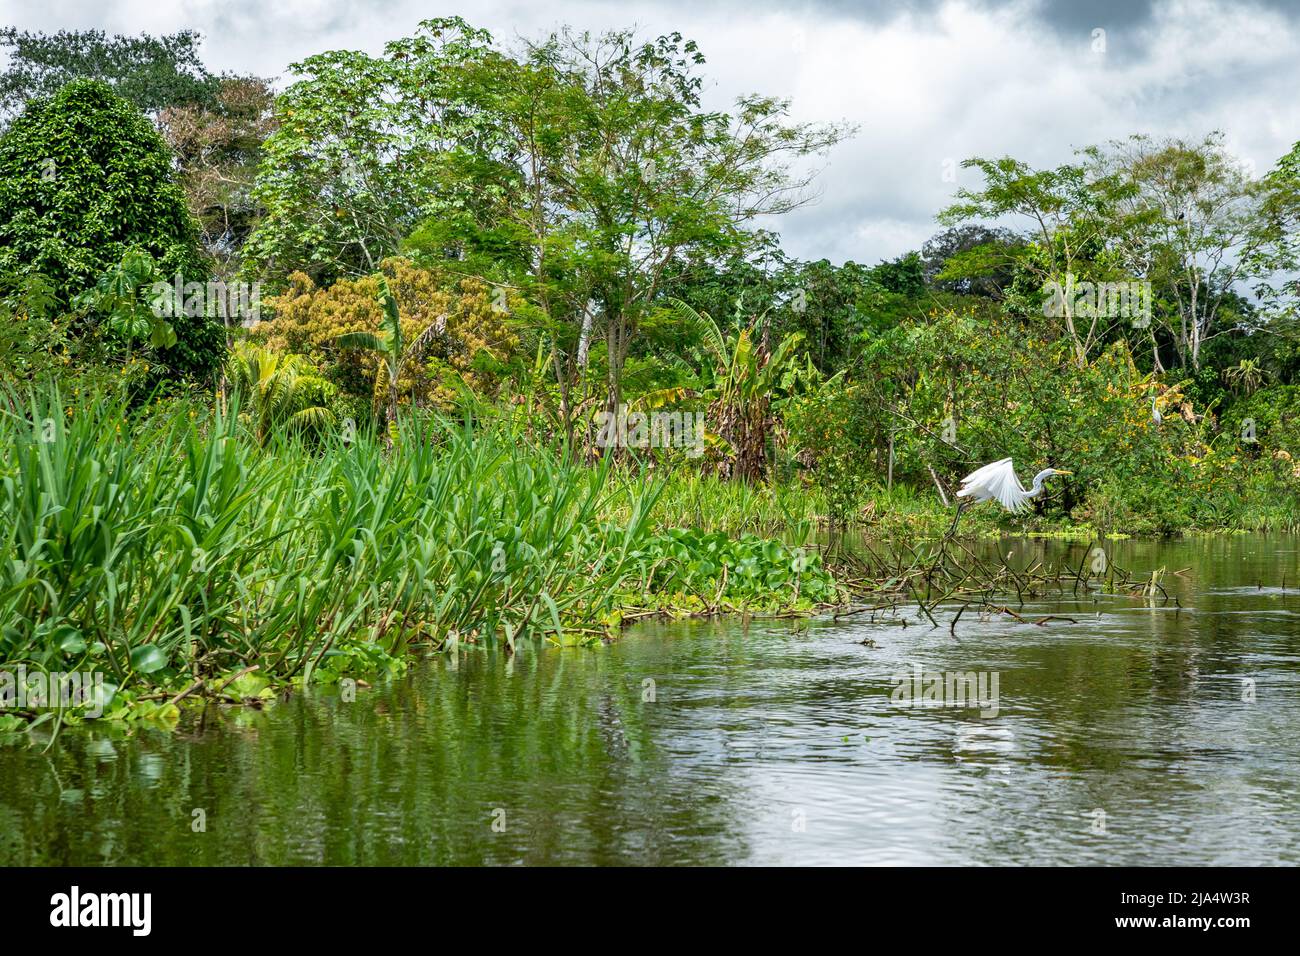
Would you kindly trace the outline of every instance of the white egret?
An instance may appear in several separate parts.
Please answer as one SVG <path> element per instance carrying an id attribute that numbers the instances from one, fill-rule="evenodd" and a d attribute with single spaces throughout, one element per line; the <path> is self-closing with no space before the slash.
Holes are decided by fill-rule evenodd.
<path id="1" fill-rule="evenodd" d="M 1152 413 L 1152 420 L 1157 426 L 1161 425 L 1163 418 L 1157 406 L 1158 396 L 1153 396 L 1151 409 Z"/>
<path id="2" fill-rule="evenodd" d="M 1010 513 L 1017 513 L 1027 507 L 1030 499 L 1042 493 L 1044 480 L 1055 475 L 1070 475 L 1072 472 L 1048 467 L 1034 476 L 1030 490 L 1023 487 L 1015 473 L 1012 458 L 1005 459 L 983 466 L 962 479 L 960 488 L 956 494 L 958 498 L 967 498 L 974 502 L 990 500 L 999 502 Z M 962 506 L 960 501 L 950 534 L 955 530 Z"/>

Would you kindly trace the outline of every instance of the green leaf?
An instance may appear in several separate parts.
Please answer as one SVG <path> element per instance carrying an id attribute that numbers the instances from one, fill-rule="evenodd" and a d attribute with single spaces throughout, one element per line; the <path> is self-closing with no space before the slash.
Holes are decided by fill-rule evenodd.
<path id="1" fill-rule="evenodd" d="M 166 666 L 168 662 L 167 656 L 155 645 L 149 644 L 134 648 L 131 652 L 130 659 L 133 669 L 142 674 L 148 674 L 159 670 Z"/>
<path id="2" fill-rule="evenodd" d="M 150 336 L 150 343 L 156 348 L 169 348 L 175 345 L 177 340 L 176 334 L 170 323 L 163 321 L 156 321 L 153 325 Z"/>
<path id="3" fill-rule="evenodd" d="M 66 654 L 78 655 L 86 651 L 87 645 L 80 631 L 70 626 L 64 626 L 55 631 L 54 639 L 56 644 Z"/>
<path id="4" fill-rule="evenodd" d="M 557 635 L 563 635 L 563 628 L 556 603 L 548 593 L 542 592 L 541 597 L 550 612 L 555 631 Z"/>

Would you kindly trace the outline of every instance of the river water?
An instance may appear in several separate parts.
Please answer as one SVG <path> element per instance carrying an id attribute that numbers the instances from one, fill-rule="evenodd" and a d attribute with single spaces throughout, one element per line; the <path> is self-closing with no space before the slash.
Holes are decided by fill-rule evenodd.
<path id="1" fill-rule="evenodd" d="M 1300 541 L 1288 536 L 1233 536 L 1172 542 L 1116 542 L 1110 559 L 1140 573 L 1163 567 L 1170 601 L 1101 594 L 1026 604 L 1022 616 L 1069 615 L 1042 626 L 965 612 L 951 633 L 946 610 L 938 628 L 906 611 L 907 625 L 860 615 L 836 621 L 698 621 L 640 626 L 602 648 L 475 652 L 423 661 L 397 681 L 359 691 L 349 704 L 335 690 L 315 689 L 261 710 L 214 708 L 176 730 L 105 728 L 68 730 L 48 749 L 0 748 L 0 864 L 1275 864 L 1300 862 Z M 982 700 L 907 701 L 922 674 L 974 674 L 985 680 Z M 1037 557 L 1081 563 L 1084 543 L 1006 539 L 992 545 L 1022 568 Z"/>

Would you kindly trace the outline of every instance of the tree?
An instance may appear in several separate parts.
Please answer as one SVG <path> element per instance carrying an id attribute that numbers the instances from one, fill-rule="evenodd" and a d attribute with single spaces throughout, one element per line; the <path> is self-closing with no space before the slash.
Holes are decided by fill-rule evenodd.
<path id="1" fill-rule="evenodd" d="M 1114 268 L 1104 261 L 1105 220 L 1102 214 L 1103 195 L 1095 188 L 1085 163 L 1065 164 L 1055 169 L 1037 170 L 1009 156 L 996 159 L 974 158 L 963 161 L 962 167 L 978 169 L 986 178 L 981 190 L 958 189 L 957 201 L 940 213 L 939 222 L 952 226 L 974 218 L 995 219 L 1008 215 L 1019 215 L 1031 220 L 1033 245 L 1016 258 L 1016 265 L 1036 287 L 1034 306 L 1048 287 L 1071 290 L 1077 281 L 1089 278 L 1109 278 Z M 1105 330 L 1096 311 L 1079 314 L 1074 295 L 1068 293 L 1057 297 L 1059 317 L 1073 347 L 1077 366 L 1084 366 Z"/>
<path id="2" fill-rule="evenodd" d="M 266 80 L 254 77 L 226 77 L 221 80 L 211 103 L 166 106 L 158 116 L 158 126 L 176 156 L 180 181 L 190 209 L 200 228 L 200 240 L 225 276 L 233 275 L 238 253 L 263 211 L 252 195 L 263 142 L 276 126 L 273 115 L 274 94 Z"/>
<path id="3" fill-rule="evenodd" d="M 1260 250 L 1253 264 L 1257 273 L 1280 273 L 1259 281 L 1254 289 L 1264 302 L 1270 315 L 1292 325 L 1298 315 L 1297 303 L 1300 299 L 1300 204 L 1292 201 L 1300 192 L 1300 141 L 1266 174 L 1271 199 L 1266 212 L 1275 231 L 1271 242 Z"/>
<path id="4" fill-rule="evenodd" d="M 302 356 L 271 351 L 247 342 L 240 342 L 232 351 L 227 375 L 235 392 L 243 403 L 245 414 L 250 418 L 259 442 L 265 443 L 276 428 L 320 429 L 335 423 L 337 417 L 327 404 L 336 388 L 320 376 L 314 366 Z"/>
<path id="5" fill-rule="evenodd" d="M 789 262 L 778 275 L 784 293 L 779 307 L 773 311 L 773 334 L 779 342 L 791 334 L 801 334 L 804 346 L 818 369 L 827 374 L 846 367 L 850 361 L 854 343 L 875 315 L 867 306 L 878 304 L 883 288 L 873 283 L 871 268 L 849 261 L 839 267 L 824 259 L 813 262 Z"/>
<path id="6" fill-rule="evenodd" d="M 1248 396 L 1261 387 L 1264 381 L 1264 373 L 1257 359 L 1241 359 L 1237 365 L 1224 369 L 1222 374 L 1224 381 L 1232 386 L 1234 390 Z"/>
<path id="7" fill-rule="evenodd" d="M 180 277 L 182 281 L 205 281 L 208 274 L 196 242 L 196 228 L 172 169 L 170 152 L 155 129 L 137 109 L 99 81 L 79 80 L 68 84 L 50 99 L 33 102 L 0 136 L 0 272 L 40 273 L 49 278 L 60 301 L 65 302 L 92 285 L 132 249 L 148 253 L 164 278 Z M 159 361 L 176 374 L 205 379 L 221 366 L 225 340 L 221 324 L 205 314 L 181 315 L 173 322 L 177 343 L 159 352 Z"/>
<path id="8" fill-rule="evenodd" d="M 883 261 L 869 271 L 871 279 L 888 293 L 916 299 L 925 293 L 925 277 L 923 264 L 919 252 L 910 252 L 891 260 Z"/>
<path id="9" fill-rule="evenodd" d="M 757 239 L 745 227 L 758 217 L 785 213 L 809 202 L 813 171 L 797 164 L 825 152 L 850 131 L 846 126 L 791 122 L 788 101 L 758 96 L 741 96 L 733 113 L 705 111 L 700 100 L 702 55 L 695 44 L 674 33 L 641 43 L 627 30 L 594 37 L 565 30 L 526 47 L 521 60 L 554 76 L 560 92 L 541 98 L 539 107 L 552 110 L 546 123 L 529 123 L 544 131 L 523 167 L 533 201 L 533 218 L 550 216 L 534 259 L 545 253 L 556 267 L 579 274 L 604 327 L 607 370 L 606 408 L 614 414 L 621 401 L 621 374 L 640 321 L 648 314 L 670 266 L 685 257 L 715 255 L 745 247 Z"/>
<path id="10" fill-rule="evenodd" d="M 112 35 L 97 30 L 62 31 L 52 34 L 21 31 L 9 26 L 0 29 L 0 47 L 9 48 L 8 66 L 0 76 L 0 115 L 15 116 L 30 101 L 54 95 L 64 85 L 76 79 L 94 79 L 103 81 L 145 113 L 155 116 L 168 107 L 183 105 L 211 105 L 220 81 L 206 70 L 199 56 L 200 35 L 188 30 L 157 37 Z"/>
<path id="11" fill-rule="evenodd" d="M 500 300 L 491 287 L 477 279 L 420 267 L 398 256 L 381 262 L 379 274 L 338 281 L 325 288 L 318 287 L 303 272 L 291 275 L 289 288 L 264 302 L 275 316 L 250 328 L 249 337 L 275 351 L 299 353 L 323 369 L 323 374 L 344 392 L 369 404 L 377 396 L 376 408 L 383 409 L 387 386 L 377 352 L 338 349 L 338 338 L 352 332 L 384 334 L 387 318 L 380 302 L 379 275 L 384 276 L 401 315 L 401 336 L 404 341 L 414 341 L 442 318 L 442 334 L 435 334 L 418 363 L 406 363 L 398 383 L 400 395 L 413 403 L 451 408 L 460 396 L 462 382 L 477 392 L 490 394 L 513 361 L 519 342 L 513 325 L 530 323 L 531 310 L 514 294 Z"/>
<path id="12" fill-rule="evenodd" d="M 1225 305 L 1232 303 L 1236 284 L 1266 277 L 1278 263 L 1270 260 L 1269 252 L 1285 239 L 1286 224 L 1295 222 L 1300 196 L 1297 184 L 1278 177 L 1252 178 L 1240 162 L 1224 147 L 1222 134 L 1213 133 L 1198 141 L 1137 136 L 1086 151 L 1093 164 L 1097 182 L 1105 187 L 1109 236 L 1131 270 L 1155 283 L 1174 305 L 1172 320 L 1168 323 L 1180 363 L 1198 370 L 1205 342 L 1226 330 L 1219 321 Z"/>
<path id="13" fill-rule="evenodd" d="M 961 294 L 977 294 L 1000 299 L 1014 278 L 1014 266 L 1023 241 L 1019 235 L 1006 227 L 993 227 L 979 223 L 969 223 L 949 228 L 931 237 L 922 246 L 921 255 L 926 283 L 943 291 Z"/>
<path id="14" fill-rule="evenodd" d="M 424 22 L 418 36 L 389 43 L 380 57 L 342 50 L 314 56 L 290 67 L 299 78 L 276 99 L 277 129 L 266 140 L 253 196 L 266 210 L 244 249 L 248 274 L 282 284 L 292 272 L 301 271 L 322 283 L 374 273 L 382 259 L 397 254 L 401 241 L 425 218 L 456 213 L 477 201 L 456 173 L 457 160 L 489 153 L 476 142 L 483 127 L 481 112 L 462 89 L 465 64 L 487 56 L 488 35 L 455 18 Z"/>

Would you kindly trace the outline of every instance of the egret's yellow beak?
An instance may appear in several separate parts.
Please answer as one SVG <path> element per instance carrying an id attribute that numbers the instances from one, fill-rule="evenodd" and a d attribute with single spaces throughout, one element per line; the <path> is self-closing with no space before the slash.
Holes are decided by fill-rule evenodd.
<path id="1" fill-rule="evenodd" d="M 1056 469 L 1056 475 L 1073 475 L 1073 471 L 1066 470 Z"/>

